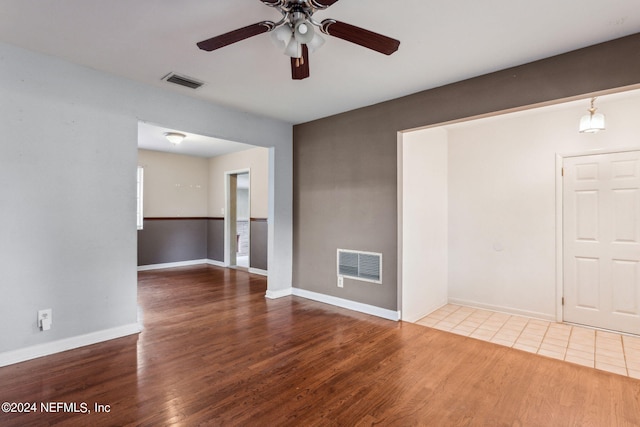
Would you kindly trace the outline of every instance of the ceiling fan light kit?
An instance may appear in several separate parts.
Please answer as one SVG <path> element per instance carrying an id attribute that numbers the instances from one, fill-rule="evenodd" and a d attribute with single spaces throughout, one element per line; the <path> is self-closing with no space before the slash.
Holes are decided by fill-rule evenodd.
<path id="1" fill-rule="evenodd" d="M 206 51 L 211 51 L 266 32 L 272 32 L 272 40 L 277 47 L 283 50 L 284 54 L 291 57 L 292 79 L 299 80 L 309 77 L 309 70 L 308 51 L 315 52 L 326 42 L 317 32 L 314 27 L 318 28 L 324 34 L 342 39 L 379 52 L 388 55 L 396 52 L 400 44 L 398 40 L 364 29 L 332 19 L 326 19 L 320 22 L 313 19 L 313 14 L 319 10 L 324 10 L 339 0 L 259 0 L 264 4 L 274 8 L 282 14 L 282 18 L 279 22 L 263 21 L 196 43 L 199 48 Z"/>

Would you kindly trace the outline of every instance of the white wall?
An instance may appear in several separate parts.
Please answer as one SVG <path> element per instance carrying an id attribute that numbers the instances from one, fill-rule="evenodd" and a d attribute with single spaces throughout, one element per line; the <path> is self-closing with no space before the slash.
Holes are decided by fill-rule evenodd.
<path id="1" fill-rule="evenodd" d="M 402 291 L 402 320 L 414 322 L 441 306 L 447 303 L 448 264 L 448 242 L 447 225 L 448 221 L 447 146 L 447 131 L 441 128 L 436 128 L 407 133 L 403 135 L 402 146 L 402 198 L 403 202 L 402 215 L 402 278 L 404 285 Z"/>
<path id="2" fill-rule="evenodd" d="M 562 243 L 556 241 L 556 154 L 578 154 L 596 150 L 640 147 L 636 123 L 640 113 L 640 94 L 633 92 L 632 96 L 612 95 L 600 97 L 595 104 L 607 119 L 607 130 L 597 134 L 581 134 L 577 132 L 579 119 L 589 106 L 588 100 L 474 121 L 445 127 L 448 135 L 448 249 L 443 249 L 448 255 L 448 297 L 451 302 L 552 319 L 556 318 L 557 286 L 563 285 L 556 282 L 556 245 Z M 425 152 L 419 161 L 429 164 L 431 153 Z M 424 247 L 423 256 L 432 256 L 432 247 Z M 431 177 L 425 177 L 425 186 L 432 186 Z M 403 279 L 403 290 L 409 286 L 406 275 Z M 431 299 L 426 298 L 425 309 L 431 305 Z M 432 219 L 447 227 L 444 220 Z"/>
<path id="3" fill-rule="evenodd" d="M 292 152 L 292 129 L 290 124 L 232 110 L 175 93 L 136 83 L 53 58 L 0 44 L 0 128 L 4 137 L 0 147 L 0 260 L 2 272 L 0 283 L 0 365 L 55 351 L 93 339 L 134 332 L 136 327 L 136 201 L 137 125 L 142 120 L 199 134 L 271 148 L 272 161 L 277 167 L 270 177 L 273 190 L 270 206 L 273 210 L 269 262 L 279 266 L 269 270 L 268 286 L 271 292 L 291 288 Z M 53 328 L 42 333 L 36 326 L 36 311 L 43 308 L 53 308 Z"/>

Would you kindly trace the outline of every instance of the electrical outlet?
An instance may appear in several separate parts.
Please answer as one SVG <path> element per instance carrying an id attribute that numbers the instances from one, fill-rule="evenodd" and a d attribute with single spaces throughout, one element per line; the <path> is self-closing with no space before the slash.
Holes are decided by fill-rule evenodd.
<path id="1" fill-rule="evenodd" d="M 52 322 L 52 309 L 46 309 L 42 310 L 38 310 L 38 327 L 40 327 L 43 331 L 46 330 L 50 329 Z"/>
<path id="2" fill-rule="evenodd" d="M 344 286 L 343 278 L 342 276 L 338 276 L 338 280 L 337 285 L 338 287 L 343 288 Z"/>

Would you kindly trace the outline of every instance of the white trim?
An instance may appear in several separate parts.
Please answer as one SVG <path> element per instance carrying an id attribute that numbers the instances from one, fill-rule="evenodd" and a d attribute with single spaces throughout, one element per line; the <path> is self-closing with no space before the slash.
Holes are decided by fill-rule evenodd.
<path id="1" fill-rule="evenodd" d="M 563 291 L 563 211 L 563 158 L 561 154 L 556 154 L 556 163 L 555 167 L 556 171 L 556 225 L 556 272 L 556 322 L 562 322 L 563 318 L 563 307 L 562 303 Z"/>
<path id="2" fill-rule="evenodd" d="M 251 273 L 256 274 L 264 276 L 268 276 L 268 272 L 269 271 L 256 268 L 251 268 L 251 266 L 248 270 L 250 274 Z"/>
<path id="3" fill-rule="evenodd" d="M 9 365 L 41 357 L 98 343 L 139 333 L 143 329 L 139 323 L 133 323 L 127 325 L 86 334 L 28 347 L 21 349 L 0 353 L 0 367 Z"/>
<path id="4" fill-rule="evenodd" d="M 341 298 L 318 293 L 298 288 L 292 288 L 293 292 L 292 293 L 293 295 L 324 303 L 372 315 L 390 320 L 397 321 L 401 318 L 400 312 L 382 308 Z"/>
<path id="5" fill-rule="evenodd" d="M 204 264 L 208 263 L 206 259 L 199 260 L 194 260 L 178 262 L 165 263 L 148 265 L 138 266 L 136 270 L 140 271 L 156 270 L 160 269 L 171 268 Z"/>
<path id="6" fill-rule="evenodd" d="M 269 288 L 266 292 L 265 297 L 269 299 L 276 299 L 292 295 L 292 292 L 293 288 L 284 288 L 286 289 L 276 290 L 269 290 Z"/>
<path id="7" fill-rule="evenodd" d="M 510 314 L 555 322 L 556 320 L 554 315 L 552 314 L 516 309 L 508 307 L 490 304 L 486 304 L 474 301 L 455 298 L 449 298 L 447 303 L 458 305 L 488 310 Z"/>
<path id="8" fill-rule="evenodd" d="M 206 259 L 205 262 L 206 264 L 219 267 L 224 267 L 222 268 L 228 267 L 223 263 L 225 262 L 210 259 Z"/>
<path id="9" fill-rule="evenodd" d="M 246 172 L 249 176 L 249 203 L 248 207 L 249 211 L 249 223 L 251 216 L 251 206 L 250 202 L 251 196 L 251 168 L 245 168 L 243 169 L 233 170 L 224 172 L 225 192 L 224 232 L 224 262 L 226 266 L 234 266 L 235 268 L 237 262 L 235 252 L 232 253 L 231 218 L 230 219 L 231 201 L 231 196 L 230 192 L 231 178 L 232 175 L 245 174 Z M 235 219 L 237 222 L 237 210 Z"/>

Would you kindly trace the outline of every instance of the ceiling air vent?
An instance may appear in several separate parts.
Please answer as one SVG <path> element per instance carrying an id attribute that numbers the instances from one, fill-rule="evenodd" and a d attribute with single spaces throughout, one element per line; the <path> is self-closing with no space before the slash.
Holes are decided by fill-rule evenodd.
<path id="1" fill-rule="evenodd" d="M 181 76 L 173 73 L 170 73 L 162 79 L 165 81 L 179 85 L 193 89 L 197 89 L 203 85 L 203 82 L 201 82 L 185 76 Z"/>

